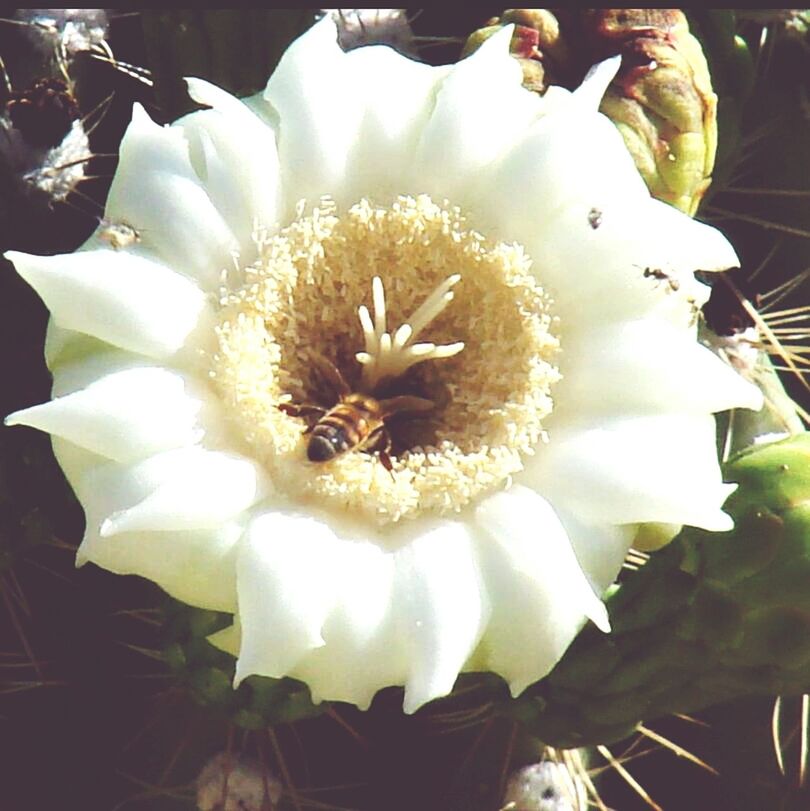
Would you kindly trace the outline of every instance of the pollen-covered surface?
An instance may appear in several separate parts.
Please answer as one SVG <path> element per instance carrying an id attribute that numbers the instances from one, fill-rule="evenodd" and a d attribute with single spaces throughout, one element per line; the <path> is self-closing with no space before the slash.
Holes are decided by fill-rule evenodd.
<path id="1" fill-rule="evenodd" d="M 343 509 L 386 523 L 425 514 L 458 512 L 478 495 L 507 485 L 510 476 L 522 469 L 522 458 L 545 440 L 542 421 L 552 409 L 550 390 L 558 375 L 553 363 L 557 345 L 547 298 L 530 273 L 531 260 L 520 246 L 491 242 L 470 228 L 459 210 L 424 197 L 399 197 L 392 206 L 379 208 L 364 200 L 342 213 L 328 200 L 306 214 L 302 204 L 296 221 L 272 238 L 257 237 L 260 259 L 222 294 L 218 329 L 219 349 L 212 359 L 211 375 L 236 425 L 270 473 L 276 488 L 296 501 Z M 313 352 L 335 364 L 353 390 L 379 398 L 409 394 L 434 401 L 434 408 L 426 414 L 394 416 L 385 423 L 391 435 L 392 472 L 386 470 L 375 454 L 354 449 L 322 464 L 307 461 L 308 421 L 282 412 L 279 403 L 315 404 L 327 410 L 337 403 L 337 395 L 319 374 Z M 365 345 L 357 307 L 372 304 L 372 277 L 379 276 L 384 286 L 388 327 L 394 333 L 435 289 L 456 273 L 461 275 L 452 300 L 420 334 L 418 339 L 444 345 L 464 341 L 464 350 L 453 356 L 417 363 L 397 380 L 383 382 L 374 392 L 362 391 L 361 367 L 354 355 Z"/>

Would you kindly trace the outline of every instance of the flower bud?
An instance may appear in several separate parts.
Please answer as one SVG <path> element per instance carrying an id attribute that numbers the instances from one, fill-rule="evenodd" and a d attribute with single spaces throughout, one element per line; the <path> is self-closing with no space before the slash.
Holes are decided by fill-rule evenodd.
<path id="1" fill-rule="evenodd" d="M 546 760 L 523 767 L 516 771 L 509 779 L 504 797 L 504 807 L 514 811 L 586 811 L 588 804 L 587 789 L 582 779 L 571 771 L 564 762 Z"/>
<path id="2" fill-rule="evenodd" d="M 405 9 L 321 9 L 322 14 L 331 14 L 337 27 L 339 44 L 346 51 L 367 45 L 384 44 L 407 56 L 415 56 L 416 52 L 413 32 Z"/>
<path id="3" fill-rule="evenodd" d="M 201 771 L 196 780 L 197 794 L 197 808 L 201 811 L 274 811 L 282 793 L 281 782 L 255 762 L 236 753 L 220 752 L 212 757 Z"/>
<path id="4" fill-rule="evenodd" d="M 652 194 L 691 215 L 696 209 L 711 181 L 717 144 L 716 95 L 713 91 L 707 63 L 699 42 L 690 32 L 686 18 L 680 10 L 658 9 L 633 10 L 613 9 L 585 13 L 584 25 L 599 47 L 610 53 L 620 52 L 623 58 L 622 68 L 606 95 L 601 108 L 618 126 L 633 157 Z"/>
<path id="5" fill-rule="evenodd" d="M 617 53 L 622 55 L 622 67 L 605 95 L 600 110 L 617 125 L 638 168 L 652 194 L 692 216 L 711 182 L 717 146 L 717 101 L 701 45 L 691 33 L 685 15 L 677 9 L 605 9 L 586 11 L 570 16 L 555 15 L 546 10 L 510 10 L 470 36 L 463 53 L 470 53 L 506 24 L 515 24 L 511 50 L 524 69 L 524 86 L 542 93 L 551 84 L 573 85 L 591 63 Z"/>
<path id="6" fill-rule="evenodd" d="M 506 25 L 515 24 L 511 45 L 511 53 L 519 62 L 524 74 L 524 86 L 533 91 L 544 93 L 549 84 L 558 82 L 561 72 L 566 71 L 572 60 L 566 41 L 562 38 L 558 19 L 552 11 L 544 9 L 507 9 L 500 18 L 493 18 L 488 24 L 470 35 L 462 51 L 462 58 L 478 49 L 484 42 Z"/>

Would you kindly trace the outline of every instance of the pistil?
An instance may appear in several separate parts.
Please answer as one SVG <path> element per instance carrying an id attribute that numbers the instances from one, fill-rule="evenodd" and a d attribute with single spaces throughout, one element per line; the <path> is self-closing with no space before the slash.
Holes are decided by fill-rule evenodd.
<path id="1" fill-rule="evenodd" d="M 461 274 L 453 274 L 436 287 L 414 313 L 392 333 L 388 332 L 385 295 L 382 279 L 376 275 L 372 281 L 372 298 L 374 310 L 373 323 L 367 306 L 362 305 L 357 309 L 365 342 L 365 351 L 357 352 L 355 357 L 362 366 L 362 382 L 365 389 L 371 392 L 383 379 L 394 379 L 400 376 L 412 365 L 426 360 L 452 357 L 462 351 L 465 345 L 463 341 L 440 345 L 430 342 L 412 343 L 423 329 L 441 313 L 454 297 L 452 289 L 461 279 Z"/>

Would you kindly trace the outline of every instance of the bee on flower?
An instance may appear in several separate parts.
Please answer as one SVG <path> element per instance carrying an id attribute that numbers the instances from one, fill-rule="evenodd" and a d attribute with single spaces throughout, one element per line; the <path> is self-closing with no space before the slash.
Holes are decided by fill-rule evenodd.
<path id="1" fill-rule="evenodd" d="M 188 79 L 190 95 L 206 108 L 161 128 L 136 106 L 106 206 L 104 221 L 127 223 L 140 239 L 112 246 L 101 229 L 74 255 L 7 255 L 52 311 L 46 353 L 54 380 L 53 399 L 8 418 L 52 433 L 55 452 L 87 514 L 79 561 L 150 578 L 181 601 L 232 614 L 233 624 L 210 640 L 236 657 L 236 682 L 254 674 L 306 681 L 315 700 L 344 700 L 365 708 L 384 686 L 404 686 L 407 712 L 451 691 L 460 671 L 495 671 L 516 695 L 550 671 L 587 620 L 609 632 L 604 596 L 642 524 L 730 529 L 722 504 L 734 486 L 723 483 L 715 452 L 714 411 L 761 407 L 759 391 L 696 341 L 693 311 L 708 295 L 693 270 L 722 270 L 738 263 L 723 234 L 651 198 L 614 125 L 596 110 L 618 66 L 614 59 L 597 65 L 574 92 L 551 86 L 542 98 L 522 87 L 521 67 L 509 56 L 509 27 L 456 65 L 430 68 L 381 45 L 342 51 L 333 21 L 327 17 L 290 46 L 263 92 L 242 101 L 200 79 Z M 355 393 L 383 405 L 378 439 L 314 465 L 306 451 L 318 424 Z M 326 403 L 311 360 L 320 355 L 333 364 L 333 402 Z M 679 284 L 653 284 L 638 268 L 663 268 Z M 416 419 L 395 417 L 394 411 L 419 412 Z"/>

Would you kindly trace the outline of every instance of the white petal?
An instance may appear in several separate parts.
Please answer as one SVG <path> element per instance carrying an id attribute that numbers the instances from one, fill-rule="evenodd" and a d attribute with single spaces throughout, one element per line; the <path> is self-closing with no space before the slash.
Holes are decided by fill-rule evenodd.
<path id="1" fill-rule="evenodd" d="M 591 208 L 607 209 L 609 203 L 618 211 L 630 203 L 649 200 L 647 188 L 637 171 L 618 131 L 610 120 L 600 114 L 589 112 L 570 100 L 565 107 L 541 118 L 526 131 L 520 141 L 500 160 L 480 173 L 478 189 L 487 234 L 508 241 L 516 241 L 528 247 L 537 265 L 542 268 L 545 263 L 543 251 L 548 240 L 565 240 L 567 244 L 588 237 L 586 229 L 598 234 L 589 224 L 588 215 Z M 568 208 L 581 212 L 581 224 L 571 233 L 559 233 L 553 220 Z"/>
<path id="2" fill-rule="evenodd" d="M 323 194 L 338 195 L 346 172 L 346 162 L 354 146 L 364 104 L 362 85 L 356 85 L 349 61 L 338 45 L 335 25 L 329 17 L 325 17 L 306 32 L 289 47 L 282 57 L 265 90 L 265 97 L 279 115 L 278 145 L 287 215 L 301 198 L 315 203 Z"/>
<path id="3" fill-rule="evenodd" d="M 242 630 L 242 643 L 236 671 L 236 683 L 254 673 L 277 678 L 285 676 L 308 651 L 323 645 L 322 627 L 334 603 L 338 582 L 335 576 L 335 533 L 327 524 L 311 516 L 287 511 L 273 511 L 259 516 L 249 525 L 237 565 L 239 612 Z"/>
<path id="4" fill-rule="evenodd" d="M 61 327 L 56 324 L 53 318 L 49 318 L 48 325 L 46 331 L 44 350 L 43 351 L 46 363 L 49 369 L 53 368 L 54 364 L 58 362 L 59 357 L 71 341 L 71 338 L 78 336 L 79 334 Z"/>
<path id="5" fill-rule="evenodd" d="M 260 468 L 249 460 L 232 453 L 209 451 L 197 446 L 163 452 L 131 466 L 122 466 L 112 463 L 90 471 L 73 484 L 87 513 L 88 527 L 94 532 L 96 528 L 104 538 L 124 532 L 145 531 L 170 531 L 213 528 L 242 513 L 265 495 L 269 485 Z"/>
<path id="6" fill-rule="evenodd" d="M 163 368 L 159 365 L 151 363 L 139 355 L 114 348 L 102 343 L 95 342 L 94 348 L 85 354 L 62 360 L 53 371 L 52 398 L 63 397 L 86 388 L 105 376 L 135 368 L 146 367 Z M 67 333 L 72 336 L 77 333 Z"/>
<path id="7" fill-rule="evenodd" d="M 52 436 L 52 445 L 55 458 L 74 490 L 77 490 L 76 484 L 93 469 L 108 464 L 107 460 L 57 436 Z M 86 511 L 87 507 L 82 500 L 82 505 Z M 77 491 L 77 497 L 81 498 Z"/>
<path id="8" fill-rule="evenodd" d="M 655 255 L 649 257 L 652 266 L 671 268 L 681 272 L 687 270 L 720 271 L 740 266 L 740 261 L 732 245 L 720 230 L 687 216 L 677 209 L 661 201 L 651 198 L 648 219 L 640 223 L 649 251 L 655 251 Z M 666 245 L 661 245 L 666 234 Z"/>
<path id="9" fill-rule="evenodd" d="M 461 522 L 443 521 L 427 527 L 407 527 L 408 534 L 417 532 L 416 538 L 396 551 L 397 600 L 402 615 L 410 672 L 405 687 L 404 711 L 410 714 L 431 699 L 450 693 L 460 671 L 475 649 L 490 616 L 490 606 L 482 585 L 476 553 L 477 544 L 471 529 Z"/>
<path id="10" fill-rule="evenodd" d="M 141 366 L 111 372 L 76 392 L 10 415 L 6 421 L 8 425 L 23 424 L 61 436 L 82 447 L 120 463 L 134 461 L 161 451 L 194 444 L 206 434 L 203 425 L 221 423 L 223 419 L 211 393 L 190 377 L 161 367 Z"/>
<path id="11" fill-rule="evenodd" d="M 650 312 L 684 326 L 695 323 L 696 312 L 709 295 L 709 289 L 695 280 L 693 271 L 722 269 L 739 264 L 733 249 L 721 232 L 686 216 L 672 207 L 643 195 L 628 199 L 607 189 L 596 189 L 592 194 L 587 181 L 582 180 L 578 198 L 540 218 L 533 227 L 523 210 L 535 208 L 533 199 L 522 204 L 504 199 L 497 215 L 501 220 L 500 228 L 525 246 L 533 260 L 534 273 L 552 297 L 563 328 L 641 316 Z M 591 209 L 599 211 L 601 221 L 597 229 L 590 226 Z M 633 186 L 626 178 L 615 182 Z M 533 189 L 526 189 L 526 195 L 534 195 Z M 510 212 L 516 219 L 509 223 Z"/>
<path id="12" fill-rule="evenodd" d="M 189 604 L 212 610 L 234 612 L 237 608 L 236 583 L 236 560 L 238 544 L 244 527 L 238 522 L 227 522 L 215 528 L 186 531 L 128 532 L 104 539 L 96 532 L 88 531 L 77 553 L 77 566 L 92 562 L 116 574 L 135 574 L 150 579 L 175 598 Z"/>
<path id="13" fill-rule="evenodd" d="M 614 582 L 624 562 L 626 556 L 637 534 L 637 525 L 628 525 L 618 526 L 583 524 L 570 514 L 565 512 L 556 505 L 552 505 L 564 527 L 577 559 L 585 576 L 596 594 L 603 595 L 608 587 Z"/>
<path id="14" fill-rule="evenodd" d="M 235 548 L 243 530 L 239 522 L 228 521 L 212 529 L 195 531 L 123 533 L 112 538 L 101 538 L 98 530 L 103 519 L 109 512 L 141 496 L 144 487 L 133 487 L 120 467 L 61 438 L 53 437 L 53 449 L 60 466 L 76 491 L 86 511 L 87 530 L 77 553 L 77 567 L 90 561 L 121 574 L 138 574 L 154 581 L 174 597 L 194 605 L 215 610 L 232 611 L 236 609 L 235 582 Z"/>
<path id="15" fill-rule="evenodd" d="M 240 244 L 240 260 L 243 265 L 254 261 L 255 247 L 252 237 L 256 225 L 271 229 L 279 219 L 281 195 L 278 158 L 274 132 L 236 98 L 203 80 L 188 78 L 189 94 L 198 102 L 211 105 L 214 109 L 201 111 L 186 116 L 174 125 L 181 127 L 189 141 L 192 161 L 196 166 L 215 207 L 225 218 Z"/>
<path id="16" fill-rule="evenodd" d="M 710 416 L 681 414 L 607 419 L 599 420 L 592 426 L 565 425 L 558 428 L 549 426 L 550 442 L 527 461 L 525 471 L 515 478 L 545 494 L 552 503 L 584 523 L 597 525 L 654 522 L 691 525 L 714 531 L 730 530 L 734 522 L 720 507 L 736 486 L 723 484 L 716 456 L 714 419 Z"/>
<path id="17" fill-rule="evenodd" d="M 213 314 L 205 295 L 196 284 L 165 266 L 143 259 L 124 251 L 99 250 L 52 256 L 37 256 L 14 252 L 6 254 L 20 274 L 39 294 L 59 326 L 95 337 L 112 345 L 157 358 L 170 357 L 186 344 L 190 347 L 202 347 L 213 337 Z"/>
<path id="18" fill-rule="evenodd" d="M 513 486 L 510 490 L 487 498 L 476 509 L 476 521 L 490 537 L 491 543 L 482 545 L 483 568 L 492 606 L 492 616 L 482 644 L 488 667 L 504 676 L 515 695 L 542 677 L 552 669 L 589 616 L 603 630 L 609 630 L 606 610 L 588 582 L 575 555 L 565 529 L 549 504 L 538 494 L 524 487 Z"/>
<path id="19" fill-rule="evenodd" d="M 543 105 L 539 97 L 522 87 L 522 72 L 518 62 L 509 55 L 509 48 L 513 27 L 508 26 L 489 39 L 475 52 L 457 64 L 440 85 L 435 108 L 425 128 L 415 156 L 414 172 L 422 181 L 425 192 L 460 203 L 466 202 L 463 190 L 477 175 L 481 169 L 503 153 L 523 134 L 530 123 L 540 115 Z"/>
<path id="20" fill-rule="evenodd" d="M 346 175 L 340 197 L 349 203 L 367 197 L 383 203 L 405 193 L 416 194 L 424 191 L 424 176 L 412 169 L 414 152 L 435 104 L 436 86 L 449 69 L 433 67 L 407 59 L 386 46 L 373 46 L 355 49 L 347 54 L 347 68 L 352 73 L 351 84 L 361 87 L 364 107 L 356 143 L 347 156 Z"/>
<path id="21" fill-rule="evenodd" d="M 330 562 L 334 603 L 324 620 L 321 630 L 324 646 L 309 650 L 290 673 L 295 677 L 303 680 L 309 685 L 315 701 L 324 699 L 350 702 L 361 708 L 367 708 L 376 692 L 384 686 L 405 683 L 409 667 L 407 648 L 403 643 L 397 620 L 398 608 L 394 593 L 394 557 L 381 545 L 367 538 L 368 530 L 358 526 L 349 535 L 340 522 L 339 530 L 330 541 L 335 555 L 323 559 Z"/>
<path id="22" fill-rule="evenodd" d="M 237 672 L 238 680 L 254 673 L 278 677 L 288 674 L 307 681 L 315 700 L 343 700 L 365 708 L 379 689 L 396 683 L 406 685 L 405 710 L 410 713 L 434 697 L 447 694 L 478 642 L 490 613 L 482 587 L 473 539 L 468 528 L 458 522 L 422 522 L 397 529 L 384 541 L 350 519 L 280 511 L 263 515 L 253 522 L 239 564 L 240 614 L 243 640 Z M 385 547 L 398 547 L 392 554 Z"/>
<path id="23" fill-rule="evenodd" d="M 657 305 L 693 299 L 693 312 L 686 311 L 687 319 L 694 321 L 694 307 L 699 307 L 708 296 L 709 289 L 695 281 L 693 274 L 695 270 L 717 270 L 739 265 L 736 255 L 727 239 L 717 230 L 690 218 L 672 207 L 651 198 L 620 207 L 599 204 L 603 220 L 596 231 L 588 223 L 587 197 L 546 224 L 547 238 L 541 242 L 533 239 L 536 272 L 541 280 L 549 281 L 561 307 L 579 313 L 581 323 L 649 312 Z M 659 278 L 649 273 L 661 271 L 667 278 Z"/>
<path id="24" fill-rule="evenodd" d="M 85 358 L 95 353 L 103 353 L 112 349 L 109 345 L 96 338 L 61 327 L 51 318 L 48 322 L 45 339 L 44 354 L 46 364 L 51 371 L 63 363 L 71 363 L 80 358 Z"/>
<path id="25" fill-rule="evenodd" d="M 220 650 L 231 655 L 235 658 L 238 658 L 241 645 L 241 637 L 242 633 L 241 626 L 238 616 L 235 616 L 233 624 L 222 629 L 206 637 L 207 641 Z"/>
<path id="26" fill-rule="evenodd" d="M 236 119 L 245 126 L 253 127 L 254 123 L 246 115 L 258 119 L 261 126 L 266 127 L 272 132 L 273 128 L 264 117 L 259 115 L 252 107 L 246 104 L 247 99 L 241 99 L 206 80 L 194 77 L 184 77 L 190 97 L 199 104 L 208 106 L 228 117 Z M 263 98 L 262 93 L 250 98 Z"/>
<path id="27" fill-rule="evenodd" d="M 580 85 L 573 93 L 575 101 L 594 112 L 598 110 L 599 106 L 608 87 L 615 77 L 620 68 L 621 62 L 621 55 L 616 55 L 592 66 Z"/>
<path id="28" fill-rule="evenodd" d="M 741 407 L 757 410 L 762 406 L 762 393 L 713 353 L 696 342 L 691 331 L 676 328 L 658 319 L 649 319 L 578 325 L 567 334 L 560 363 L 563 378 L 554 388 L 555 410 L 576 420 L 586 415 L 589 420 L 596 415 L 683 412 L 703 414 Z"/>
<path id="29" fill-rule="evenodd" d="M 205 289 L 212 290 L 218 285 L 222 269 L 231 267 L 231 253 L 238 248 L 237 240 L 213 204 L 190 162 L 187 145 L 182 129 L 175 127 L 161 127 L 153 122 L 139 104 L 133 107 L 133 117 L 121 143 L 119 164 L 108 195 L 105 218 L 110 221 L 122 221 L 137 229 L 142 243 L 157 250 L 167 263 L 198 280 Z"/>

